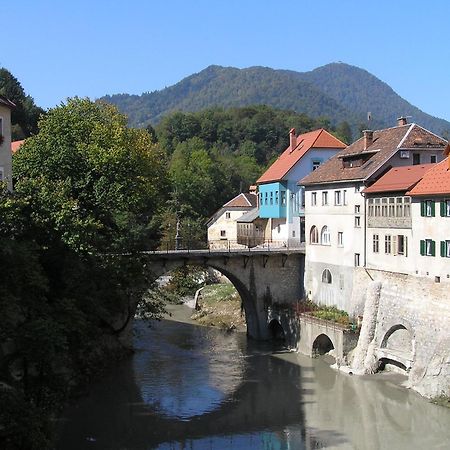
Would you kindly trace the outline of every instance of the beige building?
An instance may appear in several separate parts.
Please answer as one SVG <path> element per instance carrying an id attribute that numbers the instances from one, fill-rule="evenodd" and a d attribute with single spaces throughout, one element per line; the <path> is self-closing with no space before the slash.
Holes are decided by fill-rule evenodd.
<path id="1" fill-rule="evenodd" d="M 242 246 L 238 242 L 238 229 L 237 220 L 251 210 L 257 207 L 257 195 L 253 193 L 241 193 L 225 204 L 211 217 L 207 223 L 208 229 L 208 244 L 211 249 L 215 249 Z"/>
<path id="2" fill-rule="evenodd" d="M 11 142 L 11 109 L 15 107 L 14 103 L 13 103 L 3 96 L 0 96 L 0 181 L 6 182 L 8 189 L 12 190 L 12 165 Z"/>

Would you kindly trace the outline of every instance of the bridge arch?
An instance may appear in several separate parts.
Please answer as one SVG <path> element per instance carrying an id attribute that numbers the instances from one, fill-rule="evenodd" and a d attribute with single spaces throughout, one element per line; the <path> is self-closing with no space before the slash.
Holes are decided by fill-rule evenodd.
<path id="1" fill-rule="evenodd" d="M 269 322 L 268 327 L 270 334 L 270 335 L 273 340 L 281 341 L 285 341 L 286 339 L 286 335 L 282 325 L 281 325 L 280 321 L 274 318 Z"/>
<path id="2" fill-rule="evenodd" d="M 385 333 L 381 342 L 379 355 L 380 369 L 383 370 L 386 365 L 391 365 L 406 371 L 410 369 L 414 360 L 415 346 L 414 337 L 410 328 L 404 324 L 398 323 L 389 328 L 386 333 Z"/>
<path id="3" fill-rule="evenodd" d="M 313 340 L 312 347 L 312 352 L 313 356 L 323 355 L 335 349 L 336 347 L 333 342 L 331 338 L 326 334 L 325 333 L 321 333 Z"/>

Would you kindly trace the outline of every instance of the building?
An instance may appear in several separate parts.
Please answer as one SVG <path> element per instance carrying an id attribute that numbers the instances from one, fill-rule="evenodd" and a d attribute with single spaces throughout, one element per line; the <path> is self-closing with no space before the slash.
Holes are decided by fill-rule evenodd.
<path id="1" fill-rule="evenodd" d="M 356 310 L 352 300 L 354 268 L 360 266 L 366 267 L 366 242 L 367 238 L 366 205 L 363 190 L 370 186 L 391 168 L 405 166 L 439 162 L 444 158 L 443 151 L 447 145 L 447 141 L 416 124 L 408 124 L 404 118 L 400 118 L 396 127 L 376 131 L 366 130 L 361 138 L 340 152 L 299 182 L 305 187 L 306 246 L 305 277 L 305 287 L 307 296 L 314 301 L 328 305 L 333 305 L 352 313 Z"/>
<path id="2" fill-rule="evenodd" d="M 344 143 L 323 129 L 317 130 L 296 136 L 295 129 L 290 129 L 290 145 L 257 181 L 259 196 L 259 218 L 268 220 L 268 228 L 269 232 L 267 236 L 269 240 L 283 243 L 285 245 L 299 243 L 304 233 L 304 198 L 303 191 L 297 183 L 302 178 L 319 167 L 325 161 L 345 147 Z"/>
<path id="3" fill-rule="evenodd" d="M 12 190 L 12 167 L 11 144 L 11 109 L 15 107 L 15 104 L 3 96 L 0 96 L 0 181 L 6 182 L 8 189 Z"/>
<path id="4" fill-rule="evenodd" d="M 231 246 L 234 247 L 239 246 L 238 242 L 237 225 L 237 220 L 246 213 L 253 209 L 257 208 L 257 195 L 251 192 L 249 193 L 241 193 L 225 204 L 207 221 L 208 233 L 208 242 L 210 248 L 223 248 Z"/>

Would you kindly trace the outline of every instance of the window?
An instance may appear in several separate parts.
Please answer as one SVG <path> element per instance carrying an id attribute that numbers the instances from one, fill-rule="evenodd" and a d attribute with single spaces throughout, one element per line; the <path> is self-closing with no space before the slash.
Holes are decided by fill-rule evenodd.
<path id="1" fill-rule="evenodd" d="M 0 136 L 3 136 L 3 119 L 4 118 L 0 117 Z"/>
<path id="2" fill-rule="evenodd" d="M 280 234 L 281 232 L 281 226 L 279 225 L 277 225 L 277 233 Z"/>
<path id="3" fill-rule="evenodd" d="M 425 200 L 421 202 L 421 216 L 424 217 L 434 217 L 435 215 L 435 202 L 432 200 Z"/>
<path id="4" fill-rule="evenodd" d="M 273 193 L 271 190 L 270 195 L 270 205 L 273 205 Z"/>
<path id="5" fill-rule="evenodd" d="M 355 216 L 355 227 L 357 228 L 361 227 L 361 222 L 360 218 L 361 220 L 360 216 Z"/>
<path id="6" fill-rule="evenodd" d="M 385 254 L 390 254 L 391 252 L 391 237 L 390 235 L 386 235 L 385 238 Z"/>
<path id="7" fill-rule="evenodd" d="M 278 190 L 276 191 L 275 192 L 275 204 L 278 205 L 279 201 L 279 194 Z"/>
<path id="8" fill-rule="evenodd" d="M 311 195 L 311 204 L 312 206 L 316 206 L 317 204 L 317 194 L 316 192 L 312 192 Z"/>
<path id="9" fill-rule="evenodd" d="M 339 286 L 340 290 L 343 290 L 344 288 L 344 278 L 343 274 L 340 274 L 339 277 Z"/>
<path id="10" fill-rule="evenodd" d="M 413 153 L 413 165 L 420 165 L 421 161 L 420 154 L 418 153 Z"/>
<path id="11" fill-rule="evenodd" d="M 388 217 L 388 199 L 386 198 L 382 198 L 381 201 L 381 217 Z"/>
<path id="12" fill-rule="evenodd" d="M 398 235 L 397 238 L 397 254 L 407 256 L 407 236 L 402 235 Z"/>
<path id="13" fill-rule="evenodd" d="M 268 192 L 265 192 L 265 205 L 269 204 L 268 203 Z"/>
<path id="14" fill-rule="evenodd" d="M 339 206 L 340 205 L 342 204 L 342 199 L 341 192 L 342 191 L 338 190 L 334 192 L 335 196 L 335 205 Z"/>
<path id="15" fill-rule="evenodd" d="M 330 245 L 330 232 L 328 227 L 326 226 L 324 226 L 321 231 L 321 244 L 324 245 Z"/>
<path id="16" fill-rule="evenodd" d="M 313 160 L 312 163 L 312 171 L 314 171 L 320 166 L 321 162 L 320 160 Z"/>
<path id="17" fill-rule="evenodd" d="M 441 241 L 441 257 L 443 257 L 450 258 L 450 240 L 444 240 L 446 241 Z"/>
<path id="18" fill-rule="evenodd" d="M 322 273 L 322 282 L 328 284 L 332 284 L 332 277 L 331 273 L 329 269 L 325 269 Z"/>
<path id="19" fill-rule="evenodd" d="M 389 202 L 388 211 L 389 217 L 395 217 L 395 198 L 389 198 Z"/>
<path id="20" fill-rule="evenodd" d="M 231 215 L 230 212 L 226 212 L 226 219 L 230 219 Z"/>
<path id="21" fill-rule="evenodd" d="M 411 198 L 409 197 L 404 197 L 403 202 L 404 202 L 404 206 L 403 211 L 404 217 L 410 217 L 411 215 Z"/>
<path id="22" fill-rule="evenodd" d="M 343 232 L 338 232 L 337 239 L 337 243 L 338 247 L 342 247 L 344 246 L 343 241 Z"/>
<path id="23" fill-rule="evenodd" d="M 450 200 L 448 199 L 444 199 L 446 200 L 441 201 L 440 206 L 440 213 L 441 217 L 450 217 Z"/>
<path id="24" fill-rule="evenodd" d="M 379 236 L 378 234 L 374 234 L 373 237 L 373 252 L 375 253 L 379 253 Z"/>
<path id="25" fill-rule="evenodd" d="M 354 255 L 354 259 L 355 267 L 359 267 L 360 265 L 360 254 L 356 253 Z"/>
<path id="26" fill-rule="evenodd" d="M 282 206 L 285 206 L 286 204 L 286 191 L 281 191 L 281 202 Z"/>
<path id="27" fill-rule="evenodd" d="M 226 238 L 226 230 L 221 230 L 220 233 L 221 238 Z"/>
<path id="28" fill-rule="evenodd" d="M 316 226 L 312 226 L 310 232 L 310 243 L 313 244 L 317 244 L 319 243 L 318 230 Z"/>
<path id="29" fill-rule="evenodd" d="M 343 190 L 343 205 L 347 205 L 347 191 L 345 190 Z"/>
<path id="30" fill-rule="evenodd" d="M 437 161 L 437 156 L 435 155 L 430 155 L 430 163 L 436 163 Z"/>
<path id="31" fill-rule="evenodd" d="M 326 191 L 322 192 L 322 205 L 328 205 L 328 193 L 329 192 Z"/>
<path id="32" fill-rule="evenodd" d="M 355 205 L 355 212 L 356 214 L 360 214 L 360 205 Z"/>
<path id="33" fill-rule="evenodd" d="M 420 254 L 423 256 L 435 256 L 435 241 L 434 241 L 430 239 L 420 240 Z"/>

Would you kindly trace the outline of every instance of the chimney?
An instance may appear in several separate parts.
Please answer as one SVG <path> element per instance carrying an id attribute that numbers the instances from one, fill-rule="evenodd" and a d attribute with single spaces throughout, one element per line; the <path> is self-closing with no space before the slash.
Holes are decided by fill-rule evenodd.
<path id="1" fill-rule="evenodd" d="M 398 118 L 397 119 L 397 126 L 402 126 L 407 125 L 407 117 L 402 116 Z"/>
<path id="2" fill-rule="evenodd" d="M 365 130 L 363 131 L 364 141 L 364 150 L 365 150 L 372 145 L 373 141 L 373 131 L 371 130 Z"/>
<path id="3" fill-rule="evenodd" d="M 296 132 L 295 128 L 293 128 L 289 131 L 290 139 L 290 151 L 292 152 L 295 148 L 297 145 L 297 141 Z"/>

